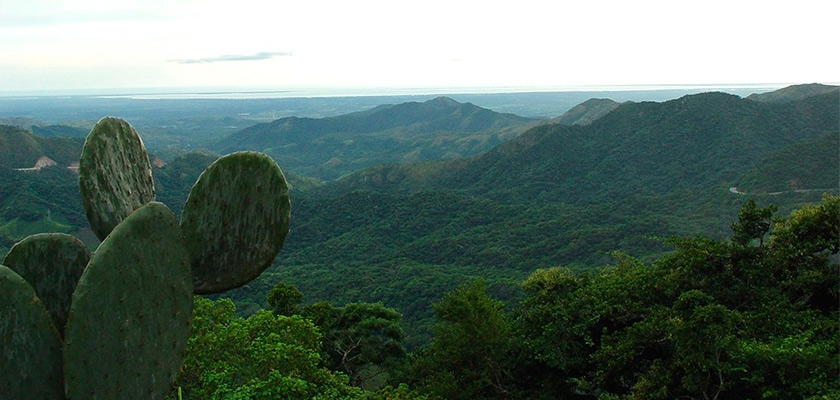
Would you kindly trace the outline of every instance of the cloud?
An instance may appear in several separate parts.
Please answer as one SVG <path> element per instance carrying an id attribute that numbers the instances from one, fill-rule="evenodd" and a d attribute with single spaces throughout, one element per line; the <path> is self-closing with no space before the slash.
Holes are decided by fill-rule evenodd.
<path id="1" fill-rule="evenodd" d="M 248 55 L 224 55 L 213 57 L 193 59 L 175 60 L 170 61 L 181 64 L 192 64 L 211 63 L 220 62 L 243 61 L 248 61 L 265 60 L 281 56 L 290 56 L 293 54 L 289 52 L 259 52 L 259 53 Z"/>

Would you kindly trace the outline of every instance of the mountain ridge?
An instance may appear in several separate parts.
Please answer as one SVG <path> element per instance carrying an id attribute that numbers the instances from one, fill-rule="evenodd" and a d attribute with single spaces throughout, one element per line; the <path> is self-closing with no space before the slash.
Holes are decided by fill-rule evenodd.
<path id="1" fill-rule="evenodd" d="M 550 122 L 566 125 L 587 125 L 602 117 L 616 108 L 621 104 L 611 99 L 605 98 L 591 98 L 577 105 L 570 109 L 562 115 L 556 118 L 551 119 Z"/>
<path id="2" fill-rule="evenodd" d="M 762 102 L 777 103 L 785 103 L 803 100 L 809 97 L 840 91 L 840 86 L 827 85 L 816 83 L 792 85 L 774 91 L 757 94 L 752 94 L 746 97 L 746 99 Z"/>
<path id="3" fill-rule="evenodd" d="M 425 102 L 410 102 L 393 105 L 383 105 L 367 110 L 334 117 L 312 118 L 287 117 L 241 130 L 219 141 L 212 149 L 222 153 L 241 150 L 263 151 L 271 155 L 281 165 L 298 173 L 328 180 L 371 166 L 384 163 L 458 158 L 486 151 L 525 130 L 535 120 L 510 114 L 499 113 L 467 103 L 460 103 L 446 97 L 439 97 Z"/>

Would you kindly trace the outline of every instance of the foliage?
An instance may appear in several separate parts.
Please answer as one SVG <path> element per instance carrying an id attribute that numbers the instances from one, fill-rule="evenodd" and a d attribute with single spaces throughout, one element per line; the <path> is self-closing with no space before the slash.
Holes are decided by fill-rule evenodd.
<path id="1" fill-rule="evenodd" d="M 405 337 L 400 324 L 402 316 L 393 309 L 384 307 L 381 303 L 353 303 L 340 307 L 335 307 L 326 301 L 307 305 L 303 310 L 303 315 L 314 322 L 324 335 L 322 350 L 327 365 L 331 370 L 340 371 L 348 376 L 352 385 L 372 389 L 378 389 L 393 371 L 400 367 L 406 355 L 404 344 Z"/>
<path id="2" fill-rule="evenodd" d="M 757 208 L 753 201 L 744 205 L 730 241 L 699 238 L 670 239 L 677 251 L 648 265 L 621 255 L 614 266 L 579 276 L 565 269 L 538 270 L 522 284 L 529 294 L 516 311 L 518 331 L 528 355 L 516 371 L 528 371 L 520 385 L 544 396 L 569 397 L 572 393 L 633 398 L 802 398 L 837 391 L 836 370 L 837 305 L 838 265 L 836 261 L 840 228 L 839 197 L 827 195 L 819 206 L 804 206 L 776 224 L 764 246 L 756 239 L 764 234 L 772 207 Z M 761 214 L 762 224 L 751 224 L 749 217 Z"/>
<path id="3" fill-rule="evenodd" d="M 510 396 L 508 354 L 511 344 L 510 323 L 502 311 L 502 304 L 487 297 L 485 284 L 479 280 L 460 286 L 446 295 L 434 306 L 438 321 L 434 328 L 435 335 L 428 349 L 415 360 L 412 372 L 414 382 L 433 398 L 455 399 L 506 398 Z"/>
<path id="4" fill-rule="evenodd" d="M 339 399 L 362 398 L 364 392 L 349 385 L 348 379 L 343 375 L 331 372 L 323 367 L 320 351 L 322 337 L 313 323 L 299 316 L 284 316 L 265 311 L 259 312 L 248 318 L 236 317 L 233 303 L 226 299 L 214 301 L 195 296 L 193 326 L 181 372 L 176 382 L 176 387 L 181 387 L 184 399 Z M 177 398 L 173 392 L 169 398 Z"/>
<path id="5" fill-rule="evenodd" d="M 813 139 L 804 140 L 783 148 L 765 159 L 742 176 L 736 186 L 740 191 L 748 193 L 773 193 L 837 188 L 840 177 L 840 168 L 838 168 L 838 148 L 840 148 L 840 132 L 835 130 Z"/>
<path id="6" fill-rule="evenodd" d="M 270 310 L 277 315 L 290 316 L 299 313 L 299 305 L 304 295 L 295 287 L 279 281 L 268 293 L 266 299 Z"/>

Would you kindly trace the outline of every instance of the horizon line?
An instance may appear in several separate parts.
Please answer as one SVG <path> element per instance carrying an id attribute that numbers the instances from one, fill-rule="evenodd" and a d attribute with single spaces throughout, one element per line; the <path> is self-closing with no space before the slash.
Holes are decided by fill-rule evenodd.
<path id="1" fill-rule="evenodd" d="M 808 84 L 817 82 L 808 83 L 763 83 L 657 84 L 620 84 L 586 85 L 507 86 L 443 87 L 383 87 L 313 86 L 264 88 L 251 86 L 233 87 L 215 87 L 211 86 L 185 87 L 100 88 L 90 89 L 45 89 L 23 90 L 0 90 L 0 98 L 60 97 L 126 98 L 147 99 L 221 99 L 266 98 L 328 97 L 399 96 L 426 95 L 469 94 L 547 93 L 558 92 L 609 92 L 710 89 L 777 89 L 793 85 Z M 835 82 L 821 84 L 835 86 L 840 84 Z"/>

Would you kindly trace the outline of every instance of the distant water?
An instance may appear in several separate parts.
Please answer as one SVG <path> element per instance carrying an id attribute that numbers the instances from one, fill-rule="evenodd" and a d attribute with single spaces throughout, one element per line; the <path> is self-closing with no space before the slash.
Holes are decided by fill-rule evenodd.
<path id="1" fill-rule="evenodd" d="M 0 97 L 81 97 L 147 99 L 257 99 L 378 96 L 450 95 L 458 94 L 548 93 L 557 92 L 617 92 L 678 91 L 683 92 L 720 91 L 736 94 L 772 91 L 790 85 L 786 83 L 769 83 L 765 84 L 737 84 L 637 85 L 546 86 L 455 87 L 351 88 L 161 88 L 135 89 L 102 89 L 6 93 L 0 92 Z"/>

